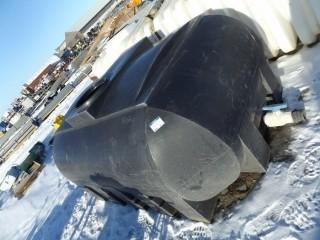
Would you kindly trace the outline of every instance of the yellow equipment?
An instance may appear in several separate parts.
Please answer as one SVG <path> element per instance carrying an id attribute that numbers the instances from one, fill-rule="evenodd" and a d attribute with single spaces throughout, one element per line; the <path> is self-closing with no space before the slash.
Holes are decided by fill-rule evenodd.
<path id="1" fill-rule="evenodd" d="M 59 114 L 56 118 L 53 125 L 55 129 L 59 129 L 64 119 L 64 116 L 61 114 Z"/>
<path id="2" fill-rule="evenodd" d="M 128 4 L 127 5 L 128 8 L 133 8 L 139 6 L 142 2 L 142 0 L 130 0 Z"/>

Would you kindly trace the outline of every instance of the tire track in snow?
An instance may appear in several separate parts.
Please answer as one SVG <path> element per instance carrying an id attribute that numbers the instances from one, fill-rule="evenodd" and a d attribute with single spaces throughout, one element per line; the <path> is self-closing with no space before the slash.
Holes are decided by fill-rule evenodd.
<path id="1" fill-rule="evenodd" d="M 280 218 L 284 223 L 293 227 L 297 230 L 302 231 L 309 230 L 316 226 L 319 221 L 320 215 L 320 191 L 313 191 L 315 192 L 310 191 L 310 192 L 301 196 L 297 199 L 290 202 L 284 209 L 281 213 Z"/>
<path id="2" fill-rule="evenodd" d="M 305 151 L 304 156 L 299 159 L 293 163 L 290 167 L 288 171 L 288 179 L 290 184 L 293 185 L 297 186 L 307 184 L 309 184 L 315 181 L 320 175 L 320 146 L 317 145 L 320 143 L 315 143 L 308 147 Z"/>

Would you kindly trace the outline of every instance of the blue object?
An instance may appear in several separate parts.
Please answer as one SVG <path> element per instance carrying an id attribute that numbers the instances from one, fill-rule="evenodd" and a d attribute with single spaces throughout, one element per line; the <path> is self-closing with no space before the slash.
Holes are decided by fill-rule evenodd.
<path id="1" fill-rule="evenodd" d="M 279 104 L 274 104 L 265 106 L 262 108 L 264 112 L 265 111 L 270 111 L 268 112 L 272 111 L 271 112 L 279 111 L 285 109 L 289 108 L 288 107 L 287 103 L 281 103 Z"/>

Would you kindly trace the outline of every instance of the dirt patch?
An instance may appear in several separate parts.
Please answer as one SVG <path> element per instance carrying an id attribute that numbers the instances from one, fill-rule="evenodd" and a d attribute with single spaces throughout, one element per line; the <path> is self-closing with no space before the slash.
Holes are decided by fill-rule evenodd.
<path id="1" fill-rule="evenodd" d="M 257 182 L 261 177 L 264 174 L 260 173 L 241 173 L 239 178 L 224 191 L 218 195 L 218 202 L 216 212 L 216 214 L 224 212 L 229 209 L 236 203 L 237 203 L 246 197 L 249 193 L 254 187 Z"/>

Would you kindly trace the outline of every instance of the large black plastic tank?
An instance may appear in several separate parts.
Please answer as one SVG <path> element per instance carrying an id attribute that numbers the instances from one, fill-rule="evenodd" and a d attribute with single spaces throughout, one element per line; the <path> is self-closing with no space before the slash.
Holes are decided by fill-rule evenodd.
<path id="1" fill-rule="evenodd" d="M 258 130 L 267 93 L 273 95 L 274 99 L 279 99 L 281 94 L 281 86 L 277 78 L 272 74 L 264 57 L 262 45 L 258 37 L 250 29 L 240 22 L 227 16 L 206 14 L 195 18 L 180 29 L 154 46 L 145 38 L 121 56 L 100 81 L 96 82 L 74 105 L 56 136 L 54 143 L 54 158 L 59 169 L 70 180 L 104 198 L 144 208 L 151 207 L 172 215 L 179 213 L 193 220 L 209 222 L 212 218 L 216 204 L 216 196 L 236 180 L 241 172 L 265 172 L 269 159 L 269 147 Z"/>

